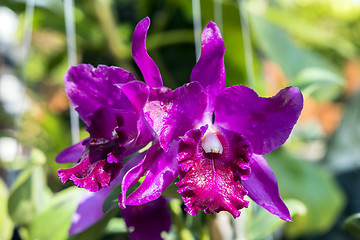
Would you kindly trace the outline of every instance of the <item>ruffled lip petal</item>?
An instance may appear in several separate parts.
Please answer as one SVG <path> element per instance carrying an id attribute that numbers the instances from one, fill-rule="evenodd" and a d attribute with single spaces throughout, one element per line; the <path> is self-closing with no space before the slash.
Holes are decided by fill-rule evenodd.
<path id="1" fill-rule="evenodd" d="M 161 197 L 156 200 L 147 204 L 139 206 L 130 206 L 123 210 L 122 212 L 126 225 L 130 232 L 130 238 L 133 240 L 158 240 L 162 239 L 161 235 L 162 231 L 169 232 L 171 224 L 171 217 L 170 213 L 167 209 L 167 200 Z"/>
<path id="2" fill-rule="evenodd" d="M 121 84 L 136 80 L 133 74 L 121 68 L 115 67 L 111 67 L 100 65 L 96 68 L 88 64 L 82 64 L 71 67 L 64 77 L 65 85 L 65 90 L 73 106 L 75 106 L 82 120 L 88 125 L 90 124 L 88 117 L 90 115 L 101 106 L 107 106 L 116 109 L 129 109 L 133 108 L 132 104 L 129 101 L 118 89 L 117 84 Z"/>
<path id="3" fill-rule="evenodd" d="M 122 191 L 119 197 L 119 206 L 126 209 L 126 205 L 140 205 L 157 199 L 161 194 L 169 185 L 172 182 L 178 177 L 178 168 L 179 168 L 176 157 L 178 148 L 177 141 L 173 141 L 170 145 L 168 151 L 166 152 L 161 148 L 159 144 L 155 144 L 151 146 L 145 156 L 139 164 L 127 172 L 122 183 Z M 126 195 L 129 188 L 135 184 L 142 176 L 146 176 L 138 188 L 127 197 Z"/>
<path id="4" fill-rule="evenodd" d="M 86 138 L 78 143 L 66 148 L 57 155 L 55 161 L 56 159 L 56 162 L 61 164 L 66 163 L 73 163 L 78 162 L 82 155 L 86 147 L 85 145 L 89 140 L 89 138 Z"/>
<path id="5" fill-rule="evenodd" d="M 248 196 L 255 202 L 267 210 L 271 213 L 286 221 L 292 222 L 292 220 L 288 209 L 283 201 L 280 196 L 278 186 L 275 175 L 267 163 L 266 159 L 263 156 L 254 154 L 251 161 L 250 160 L 251 173 L 250 177 L 246 180 L 242 180 L 242 184 L 248 192 Z"/>
<path id="6" fill-rule="evenodd" d="M 190 83 L 178 88 L 173 91 L 165 87 L 152 89 L 150 92 L 149 102 L 145 105 L 144 110 L 145 116 L 148 121 L 158 136 L 161 147 L 166 151 L 170 142 L 180 136 L 183 136 L 189 129 L 193 128 L 202 121 L 207 102 L 207 97 L 199 83 L 196 82 Z"/>
<path id="7" fill-rule="evenodd" d="M 101 219 L 105 215 L 102 210 L 102 208 L 104 201 L 112 190 L 117 185 L 122 181 L 123 177 L 126 172 L 137 164 L 142 158 L 145 154 L 140 153 L 133 158 L 126 162 L 124 166 L 121 170 L 118 177 L 112 182 L 108 188 L 104 188 L 97 192 L 85 192 L 81 200 L 75 213 L 73 214 L 72 219 L 71 226 L 69 230 L 70 235 L 78 234 L 91 226 Z"/>
<path id="8" fill-rule="evenodd" d="M 92 192 L 95 192 L 101 189 L 109 186 L 111 181 L 115 179 L 118 175 L 122 167 L 122 163 L 109 163 L 106 158 L 94 161 L 91 161 L 90 156 L 89 150 L 86 150 L 83 155 L 79 163 L 73 167 L 69 169 L 58 169 L 58 175 L 62 182 L 65 183 L 70 180 L 74 182 L 75 185 L 79 187 L 84 188 Z"/>
<path id="9" fill-rule="evenodd" d="M 204 29 L 201 36 L 202 49 L 201 50 L 201 55 L 199 60 L 194 67 L 191 74 L 191 82 L 199 82 L 209 96 L 209 112 L 212 112 L 213 107 L 215 98 L 220 91 L 225 88 L 226 80 L 225 74 L 224 59 L 224 55 L 225 49 L 223 40 L 221 34 L 220 30 L 214 22 L 210 21 Z"/>
<path id="10" fill-rule="evenodd" d="M 208 214 L 223 211 L 227 211 L 232 214 L 235 219 L 240 215 L 240 209 L 247 207 L 248 203 L 243 197 L 248 193 L 241 184 L 241 180 L 247 178 L 251 172 L 248 163 L 252 151 L 248 141 L 239 134 L 220 128 L 215 133 L 223 148 L 222 153 L 206 153 L 202 147 L 201 141 L 204 140 L 204 128 L 200 129 L 194 129 L 187 132 L 183 139 L 180 139 L 178 159 L 181 168 L 180 175 L 180 182 L 176 183 L 179 188 L 178 193 L 180 193 L 186 206 L 185 210 L 192 215 L 196 215 L 201 208 Z"/>
<path id="11" fill-rule="evenodd" d="M 215 106 L 215 124 L 244 135 L 251 143 L 254 153 L 259 154 L 264 154 L 268 153 L 282 145 L 286 141 L 298 119 L 303 107 L 303 98 L 299 88 L 289 87 L 283 89 L 273 97 L 269 98 L 259 97 L 255 91 L 245 86 L 237 85 L 225 89 L 217 96 Z"/>
<path id="12" fill-rule="evenodd" d="M 159 87 L 163 86 L 162 80 L 159 69 L 156 64 L 153 60 L 148 54 L 146 48 L 146 40 L 147 32 L 149 28 L 150 24 L 150 18 L 146 17 L 138 23 L 135 28 L 132 40 L 132 51 L 133 57 L 136 63 L 140 69 L 144 78 L 145 82 L 151 87 Z"/>

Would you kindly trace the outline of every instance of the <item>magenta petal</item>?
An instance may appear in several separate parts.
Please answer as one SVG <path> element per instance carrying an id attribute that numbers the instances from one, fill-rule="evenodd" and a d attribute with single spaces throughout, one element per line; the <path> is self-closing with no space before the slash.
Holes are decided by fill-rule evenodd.
<path id="1" fill-rule="evenodd" d="M 303 107 L 303 98 L 299 88 L 289 87 L 283 89 L 273 97 L 269 98 L 259 97 L 255 91 L 245 86 L 238 85 L 227 88 L 217 96 L 215 106 L 215 124 L 236 132 L 243 134 L 251 143 L 254 153 L 259 154 L 264 154 L 268 153 L 282 145 L 288 139 L 293 127 L 297 121 Z"/>
<path id="2" fill-rule="evenodd" d="M 185 210 L 192 215 L 196 215 L 201 208 L 208 214 L 223 211 L 227 211 L 232 214 L 234 218 L 240 216 L 240 209 L 247 207 L 248 203 L 244 198 L 247 193 L 240 180 L 247 178 L 250 172 L 248 162 L 252 152 L 248 141 L 239 134 L 220 128 L 214 133 L 207 131 L 204 136 L 204 128 L 188 131 L 182 140 L 180 139 L 178 159 L 180 166 L 180 180 L 177 184 L 179 188 L 178 193 L 180 193 L 186 206 Z M 217 139 L 219 140 L 223 148 L 222 153 L 205 152 L 202 146 L 207 138 L 207 134 L 215 134 Z"/>
<path id="3" fill-rule="evenodd" d="M 86 150 L 83 155 L 79 163 L 73 167 L 69 169 L 58 169 L 58 175 L 62 182 L 65 183 L 70 180 L 74 182 L 78 187 L 84 188 L 92 192 L 95 192 L 101 189 L 109 186 L 111 181 L 115 179 L 118 175 L 122 167 L 122 163 L 109 163 L 106 158 L 94 161 L 90 161 L 90 151 Z"/>
<path id="4" fill-rule="evenodd" d="M 128 161 L 121 170 L 119 175 L 111 184 L 108 188 L 104 188 L 97 192 L 85 192 L 81 200 L 75 213 L 73 214 L 72 219 L 71 226 L 69 230 L 69 234 L 72 235 L 77 234 L 83 231 L 91 226 L 101 219 L 105 215 L 102 210 L 102 208 L 104 201 L 115 186 L 121 183 L 123 177 L 126 172 L 137 164 L 142 158 L 145 154 L 138 154 L 133 158 Z"/>
<path id="5" fill-rule="evenodd" d="M 116 138 L 114 135 L 115 128 L 116 129 L 123 126 L 125 121 L 123 116 L 124 114 L 118 110 L 113 109 L 105 107 L 100 107 L 92 114 L 88 118 L 90 122 L 89 126 L 86 130 L 89 132 L 92 139 L 102 139 L 110 141 Z M 126 136 L 125 132 L 119 137 L 125 138 L 121 140 L 126 141 Z M 133 124 L 132 131 L 136 131 L 136 124 Z"/>
<path id="6" fill-rule="evenodd" d="M 122 93 L 124 93 L 134 107 L 137 113 L 140 114 L 149 96 L 149 89 L 145 83 L 138 81 L 132 81 L 127 83 L 118 85 L 118 86 Z"/>
<path id="7" fill-rule="evenodd" d="M 77 234 L 83 231 L 101 219 L 104 215 L 102 208 L 103 203 L 107 196 L 111 192 L 112 188 L 106 188 L 96 192 L 85 192 L 80 202 L 76 211 L 72 217 L 72 222 L 71 226 L 69 230 L 69 234 L 72 235 Z"/>
<path id="8" fill-rule="evenodd" d="M 150 93 L 149 101 L 144 108 L 145 115 L 148 121 L 158 136 L 161 147 L 166 151 L 169 143 L 174 139 L 185 134 L 190 129 L 194 128 L 202 121 L 204 112 L 206 107 L 206 95 L 202 90 L 202 88 L 199 83 L 195 82 L 193 83 L 185 84 L 184 86 L 180 87 L 173 91 L 165 87 L 152 89 Z"/>
<path id="9" fill-rule="evenodd" d="M 135 28 L 132 40 L 132 51 L 133 57 L 136 63 L 140 69 L 144 78 L 145 82 L 151 87 L 159 87 L 163 86 L 162 80 L 159 69 L 155 63 L 148 54 L 146 48 L 146 38 L 148 29 L 150 25 L 150 20 L 148 16 L 138 23 Z"/>
<path id="10" fill-rule="evenodd" d="M 251 173 L 248 179 L 242 181 L 242 184 L 248 192 L 248 196 L 255 202 L 259 205 L 263 207 L 271 213 L 286 221 L 292 222 L 292 220 L 288 209 L 283 201 L 280 196 L 277 181 L 275 176 L 273 172 L 267 163 L 266 159 L 263 156 L 254 154 L 251 161 L 250 160 Z"/>
<path id="11" fill-rule="evenodd" d="M 122 191 L 120 196 L 119 194 L 119 207 L 124 208 L 128 205 L 140 205 L 157 199 L 161 194 L 169 185 L 172 182 L 178 177 L 178 165 L 176 157 L 178 148 L 177 141 L 173 141 L 169 146 L 168 152 L 164 152 L 158 143 L 150 147 L 146 155 L 139 164 L 130 170 L 124 177 L 122 184 Z M 127 197 L 126 196 L 128 189 L 136 183 L 142 176 L 146 176 L 138 188 Z"/>
<path id="12" fill-rule="evenodd" d="M 147 204 L 139 206 L 130 206 L 124 209 L 122 213 L 127 227 L 130 233 L 130 238 L 133 240 L 159 240 L 163 239 L 160 234 L 164 231 L 169 232 L 171 224 L 171 217 L 170 213 L 167 209 L 167 200 L 161 197 L 156 200 Z"/>
<path id="13" fill-rule="evenodd" d="M 220 30 L 214 22 L 210 21 L 204 29 L 202 33 L 201 40 L 202 46 L 200 59 L 199 60 L 194 67 L 191 74 L 191 82 L 197 81 L 201 84 L 205 92 L 209 94 L 209 111 L 212 111 L 215 98 L 220 91 L 225 87 L 226 80 L 224 62 L 224 55 L 225 49 L 223 40 L 221 34 Z"/>
<path id="14" fill-rule="evenodd" d="M 65 163 L 69 163 L 71 162 L 73 163 L 78 162 L 82 155 L 86 147 L 84 142 L 88 142 L 90 138 L 86 138 L 78 143 L 66 148 L 57 155 L 55 161 L 56 159 L 56 162 L 61 164 Z"/>
<path id="15" fill-rule="evenodd" d="M 107 106 L 116 109 L 128 109 L 132 107 L 131 103 L 128 100 L 121 92 L 116 85 L 136 80 L 133 74 L 121 68 L 115 67 L 111 67 L 100 65 L 96 68 L 91 65 L 85 64 L 81 64 L 77 66 L 73 66 L 64 76 L 65 88 L 67 94 L 71 101 L 72 105 L 74 105 L 80 116 L 87 125 L 89 125 L 88 116 L 101 106 Z"/>

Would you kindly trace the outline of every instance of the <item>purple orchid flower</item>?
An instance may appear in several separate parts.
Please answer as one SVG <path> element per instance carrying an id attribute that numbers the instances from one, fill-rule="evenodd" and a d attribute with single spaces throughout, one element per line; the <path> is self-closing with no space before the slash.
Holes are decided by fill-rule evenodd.
<path id="1" fill-rule="evenodd" d="M 180 141 L 178 159 L 180 166 L 180 180 L 177 184 L 186 206 L 185 210 L 194 216 L 201 208 L 207 213 L 226 211 L 231 213 L 234 218 L 238 217 L 242 208 L 247 207 L 248 203 L 244 198 L 246 194 L 255 202 L 283 220 L 292 221 L 289 212 L 279 194 L 276 178 L 262 155 L 268 153 L 282 145 L 289 136 L 293 127 L 297 121 L 303 106 L 303 98 L 299 89 L 291 87 L 285 88 L 273 97 L 269 98 L 261 98 L 250 88 L 239 85 L 225 88 L 225 71 L 223 59 L 225 50 L 221 34 L 215 23 L 211 22 L 204 28 L 201 39 L 202 43 L 201 57 L 191 73 L 191 82 L 199 82 L 207 95 L 207 105 L 201 119 L 196 119 L 197 122 L 202 121 L 197 129 L 190 129 Z"/>
<path id="2" fill-rule="evenodd" d="M 289 136 L 301 112 L 303 101 L 301 92 L 297 88 L 287 87 L 271 98 L 261 98 L 251 89 L 241 85 L 225 88 L 225 71 L 223 59 L 225 50 L 220 31 L 212 21 L 203 29 L 201 57 L 191 73 L 191 82 L 173 91 L 163 86 L 162 79 L 157 66 L 147 53 L 146 46 L 146 37 L 150 22 L 149 18 L 145 18 L 136 26 L 133 37 L 133 56 L 143 75 L 146 84 L 136 80 L 131 73 L 119 68 L 101 66 L 95 69 L 88 65 L 82 65 L 72 68 L 65 77 L 66 90 L 71 101 L 88 127 L 90 138 L 63 151 L 57 158 L 57 162 L 81 161 L 73 168 L 59 171 L 59 175 L 63 182 L 71 179 L 77 185 L 93 192 L 107 186 L 116 178 L 122 167 L 122 159 L 154 140 L 143 159 L 124 174 L 121 185 L 122 192 L 119 196 L 119 205 L 122 209 L 130 205 L 140 205 L 156 200 L 169 185 L 179 176 L 179 192 L 183 198 L 188 212 L 194 216 L 201 208 L 207 213 L 229 211 L 235 219 L 248 203 L 243 197 L 247 195 L 258 204 L 283 220 L 292 221 L 289 212 L 279 194 L 276 178 L 262 155 L 268 153 L 282 145 Z M 139 187 L 127 196 L 127 190 L 145 176 Z"/>
<path id="3" fill-rule="evenodd" d="M 136 80 L 132 73 L 120 68 L 103 66 L 94 69 L 91 65 L 82 64 L 71 68 L 64 77 L 66 92 L 71 102 L 75 106 L 82 120 L 87 124 L 90 137 L 66 149 L 59 154 L 56 159 L 57 163 L 78 162 L 72 169 L 59 169 L 58 174 L 63 184 L 71 179 L 78 187 L 82 187 L 92 192 L 83 195 L 84 196 L 72 218 L 72 223 L 69 234 L 78 234 L 101 219 L 104 215 L 102 211 L 102 205 L 107 196 L 115 186 L 122 182 L 124 175 L 131 176 L 133 180 L 140 174 L 146 172 L 146 178 L 141 186 L 140 190 L 128 197 L 127 205 L 140 205 L 155 200 L 155 202 L 140 207 L 130 206 L 124 211 L 124 218 L 127 224 L 136 228 L 130 234 L 133 239 L 159 239 L 161 231 L 169 231 L 171 222 L 169 213 L 166 212 L 163 198 L 158 199 L 164 189 L 178 177 L 178 164 L 176 160 L 177 150 L 177 142 L 173 141 L 170 148 L 166 152 L 160 149 L 153 130 L 145 118 L 143 108 L 154 89 L 162 89 L 162 82 L 160 73 L 156 65 L 146 52 L 146 37 L 150 22 L 150 18 L 145 18 L 135 28 L 133 39 L 133 56 L 143 74 L 146 84 Z M 149 214 L 149 207 L 155 207 L 161 214 L 150 235 L 144 233 L 144 228 L 135 224 L 136 217 L 132 216 L 132 212 Z M 130 198 L 143 189 L 148 182 L 157 183 L 158 192 L 154 187 L 144 199 L 133 204 Z M 141 149 L 151 141 L 155 141 L 152 147 L 145 154 L 138 154 L 123 167 L 122 159 Z M 123 184 L 128 186 L 132 179 L 127 179 Z"/>
<path id="4" fill-rule="evenodd" d="M 145 117 L 157 135 L 156 141 L 148 150 L 145 157 L 135 166 L 126 173 L 123 179 L 121 186 L 122 191 L 119 197 L 119 206 L 126 209 L 126 206 L 141 205 L 157 199 L 162 193 L 179 175 L 179 164 L 177 160 L 179 137 L 184 135 L 186 131 L 197 126 L 196 119 L 200 119 L 205 109 L 206 103 L 206 95 L 199 82 L 190 83 L 178 88 L 174 91 L 168 88 L 163 86 L 161 75 L 157 66 L 147 53 L 146 48 L 146 37 L 150 24 L 150 20 L 148 17 L 140 21 L 134 30 L 132 51 L 135 61 L 140 69 L 149 88 L 149 94 L 148 99 L 143 109 Z M 144 176 L 145 176 L 139 187 L 127 196 L 128 189 L 140 180 L 139 179 Z"/>
<path id="5" fill-rule="evenodd" d="M 75 185 L 86 189 L 93 192 L 109 186 L 111 182 L 117 177 L 123 165 L 123 158 L 137 151 L 145 146 L 155 138 L 154 133 L 152 129 L 145 119 L 144 114 L 142 109 L 148 98 L 149 90 L 145 83 L 136 80 L 133 74 L 123 69 L 115 67 L 100 66 L 94 69 L 91 65 L 82 64 L 73 67 L 68 71 L 64 78 L 66 92 L 71 102 L 76 108 L 82 120 L 87 124 L 90 137 L 66 149 L 59 154 L 56 159 L 57 163 L 74 162 L 79 162 L 73 168 L 67 169 L 59 169 L 58 174 L 63 184 L 69 180 L 73 181 Z"/>
<path id="6" fill-rule="evenodd" d="M 201 208 L 207 213 L 213 213 L 221 211 L 229 211 L 236 219 L 240 214 L 240 210 L 248 205 L 248 201 L 243 199 L 246 194 L 255 202 L 283 220 L 292 221 L 289 212 L 280 196 L 275 176 L 262 155 L 268 153 L 282 145 L 288 138 L 301 112 L 303 105 L 303 97 L 298 88 L 289 87 L 282 90 L 274 97 L 268 98 L 259 97 L 252 89 L 239 85 L 225 88 L 224 45 L 220 32 L 215 23 L 211 22 L 204 29 L 202 35 L 202 48 L 201 57 L 192 71 L 190 83 L 173 91 L 165 87 L 151 88 L 148 100 L 144 107 L 145 117 L 158 136 L 158 144 L 151 147 L 148 152 L 147 156 L 124 176 L 122 187 L 122 193 L 119 197 L 120 206 L 143 204 L 157 198 L 174 177 L 174 173 L 180 165 L 179 174 L 180 180 L 177 184 L 181 195 L 185 203 L 186 209 L 191 215 L 196 215 Z M 126 197 L 127 190 L 141 178 L 145 174 L 145 180 L 133 193 Z M 153 63 L 151 75 L 161 79 L 157 67 Z M 148 21 L 144 20 L 138 25 L 145 25 L 145 29 L 149 28 Z M 179 166 L 174 161 L 175 151 L 177 155 Z M 166 172 L 172 173 L 167 177 Z"/>

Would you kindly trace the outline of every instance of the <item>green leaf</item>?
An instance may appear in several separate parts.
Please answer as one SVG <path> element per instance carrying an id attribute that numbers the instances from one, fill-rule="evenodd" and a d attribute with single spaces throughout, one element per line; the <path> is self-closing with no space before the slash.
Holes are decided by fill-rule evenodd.
<path id="1" fill-rule="evenodd" d="M 68 239 L 68 231 L 70 227 L 72 214 L 73 214 L 84 191 L 76 187 L 71 187 L 56 194 L 51 200 L 51 201 L 44 210 L 31 221 L 29 228 L 29 233 L 30 239 L 50 239 L 57 240 Z"/>
<path id="2" fill-rule="evenodd" d="M 341 172 L 346 171 L 360 167 L 360 163 L 359 159 L 360 151 L 359 144 L 360 146 L 360 133 L 358 129 L 360 129 L 360 91 L 358 94 L 350 98 L 346 104 L 346 107 L 342 121 L 339 128 L 338 128 L 330 142 L 327 155 L 325 160 L 329 168 L 336 172 Z"/>
<path id="3" fill-rule="evenodd" d="M 40 166 L 32 166 L 22 172 L 15 182 L 11 190 L 8 203 L 8 208 L 9 214 L 13 221 L 18 224 L 22 225 L 30 223 L 35 216 L 43 208 L 48 196 L 47 195 L 48 193 L 46 188 L 45 174 L 43 168 Z"/>
<path id="4" fill-rule="evenodd" d="M 304 95 L 310 96 L 317 100 L 330 100 L 334 99 L 339 96 L 343 89 L 344 82 L 342 78 L 336 74 L 325 69 L 317 68 L 306 68 L 300 72 L 296 77 L 294 81 L 292 81 L 292 86 L 297 87 L 301 90 Z"/>
<path id="5" fill-rule="evenodd" d="M 118 186 L 114 188 L 106 198 L 104 201 L 102 208 L 102 211 L 106 214 L 112 210 L 112 209 L 119 208 L 118 201 L 118 197 L 121 191 L 121 185 Z"/>
<path id="6" fill-rule="evenodd" d="M 10 218 L 8 214 L 7 208 L 8 196 L 9 196 L 7 188 L 5 184 L 0 177 L 0 239 L 11 239 L 11 238 L 13 231 L 13 223 Z"/>
<path id="7" fill-rule="evenodd" d="M 252 216 L 251 221 L 249 225 L 248 231 L 246 235 L 248 239 L 261 239 L 271 234 L 277 229 L 288 222 L 284 221 L 270 213 L 266 210 L 262 208 L 259 208 L 259 212 Z M 296 215 L 305 215 L 307 211 L 306 207 L 301 201 L 294 199 L 286 199 L 285 202 L 291 214 L 291 217 L 294 217 Z"/>
<path id="8" fill-rule="evenodd" d="M 125 233 L 127 232 L 127 228 L 125 222 L 123 218 L 112 218 L 109 222 L 106 228 L 106 232 L 110 234 L 119 233 Z"/>
<path id="9" fill-rule="evenodd" d="M 360 239 L 360 213 L 356 213 L 358 214 L 354 214 L 349 217 L 344 221 L 343 228 L 348 231 L 351 235 L 357 239 Z"/>
<path id="10" fill-rule="evenodd" d="M 99 239 L 100 239 L 105 236 L 103 235 L 109 234 L 120 233 L 120 231 L 116 231 L 116 230 L 120 230 L 124 228 L 125 223 L 122 223 L 121 220 L 117 221 L 116 222 L 117 218 L 113 218 L 120 214 L 119 213 L 119 208 L 110 212 L 94 224 L 82 232 L 78 234 L 73 237 L 77 240 Z M 124 231 L 121 231 L 121 233 L 127 233 L 126 228 L 126 226 Z M 116 219 L 115 222 L 112 222 L 113 219 Z M 119 239 L 124 239 L 120 237 L 119 237 Z M 121 225 L 116 225 L 116 224 L 120 224 Z M 109 230 L 108 232 L 109 228 L 110 227 L 110 232 Z M 112 231 L 111 230 L 114 230 L 114 232 Z"/>
<path id="11" fill-rule="evenodd" d="M 303 215 L 298 215 L 293 218 L 293 223 L 288 225 L 287 232 L 290 236 L 297 236 L 303 233 L 318 233 L 326 231 L 333 225 L 344 206 L 344 197 L 342 192 L 330 173 L 325 169 L 314 163 L 296 159 L 283 150 L 279 149 L 265 156 L 274 172 L 277 178 L 281 195 L 284 199 L 289 198 L 297 199 L 304 203 L 308 211 Z"/>
<path id="12" fill-rule="evenodd" d="M 356 51 L 356 47 L 353 42 L 346 39 L 346 35 L 342 34 L 344 30 L 343 27 L 347 27 L 345 21 L 333 18 L 332 13 L 327 14 L 328 20 L 326 25 L 323 24 L 323 20 L 320 14 L 313 12 L 317 10 L 324 12 L 326 7 L 322 10 L 314 6 L 312 15 L 316 15 L 315 19 L 299 12 L 299 8 L 283 9 L 276 7 L 269 7 L 266 13 L 267 18 L 278 25 L 284 28 L 290 33 L 300 39 L 313 46 L 317 46 L 320 48 L 327 48 L 327 50 L 331 50 L 344 57 L 349 58 L 355 57 Z M 293 17 L 295 13 L 297 17 Z M 337 23 L 341 23 L 338 26 Z"/>
<path id="13" fill-rule="evenodd" d="M 251 28 L 253 31 L 254 35 L 259 47 L 263 50 L 267 57 L 279 64 L 282 69 L 285 73 L 287 77 L 291 79 L 295 77 L 306 68 L 313 67 L 324 69 L 331 71 L 336 68 L 319 55 L 315 53 L 295 45 L 292 40 L 285 31 L 265 19 L 251 13 L 250 18 Z"/>

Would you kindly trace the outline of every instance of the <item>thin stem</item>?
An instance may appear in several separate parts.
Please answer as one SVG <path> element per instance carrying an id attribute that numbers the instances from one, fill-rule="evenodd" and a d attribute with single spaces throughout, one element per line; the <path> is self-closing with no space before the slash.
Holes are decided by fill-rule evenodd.
<path id="1" fill-rule="evenodd" d="M 113 1 L 111 0 L 95 0 L 95 12 L 99 20 L 99 22 L 103 30 L 106 37 L 108 43 L 109 49 L 114 56 L 120 61 L 123 67 L 123 61 L 128 59 L 131 55 L 131 51 L 128 51 L 121 38 L 118 34 L 117 28 L 117 24 L 115 20 L 115 16 L 113 10 L 113 5 L 112 7 Z"/>
<path id="2" fill-rule="evenodd" d="M 25 109 L 25 105 L 26 99 L 25 92 L 27 83 L 26 80 L 26 67 L 30 50 L 31 46 L 32 33 L 33 29 L 34 8 L 34 4 L 35 4 L 34 0 L 27 0 L 26 3 L 24 26 L 23 34 L 21 60 L 20 64 L 22 84 L 22 88 L 23 94 L 21 94 L 22 98 L 22 108 L 15 118 L 15 128 L 18 136 L 19 134 L 20 128 L 23 116 Z"/>
<path id="3" fill-rule="evenodd" d="M 194 35 L 195 50 L 196 58 L 196 62 L 199 60 L 201 52 L 201 30 L 202 26 L 201 21 L 201 9 L 200 0 L 192 0 L 192 7 L 193 17 Z"/>
<path id="4" fill-rule="evenodd" d="M 242 33 L 244 50 L 245 56 L 245 63 L 248 82 L 249 86 L 252 88 L 256 87 L 255 86 L 255 81 L 253 63 L 252 48 L 250 32 L 250 28 L 248 18 L 246 4 L 246 0 L 238 0 L 238 5 L 240 17 L 240 21 Z"/>
<path id="5" fill-rule="evenodd" d="M 213 5 L 214 3 L 214 20 L 215 22 L 218 26 L 222 34 L 223 34 L 223 21 L 222 4 L 222 0 L 214 0 Z"/>
<path id="6" fill-rule="evenodd" d="M 73 0 L 64 0 L 65 27 L 66 27 L 67 50 L 68 62 L 69 67 L 76 65 L 77 61 L 76 52 L 76 34 L 75 36 L 76 31 L 74 17 L 74 4 Z M 77 112 L 75 110 L 73 106 L 70 106 L 70 115 L 71 133 L 72 143 L 74 144 L 80 141 L 80 133 L 79 116 Z"/>

